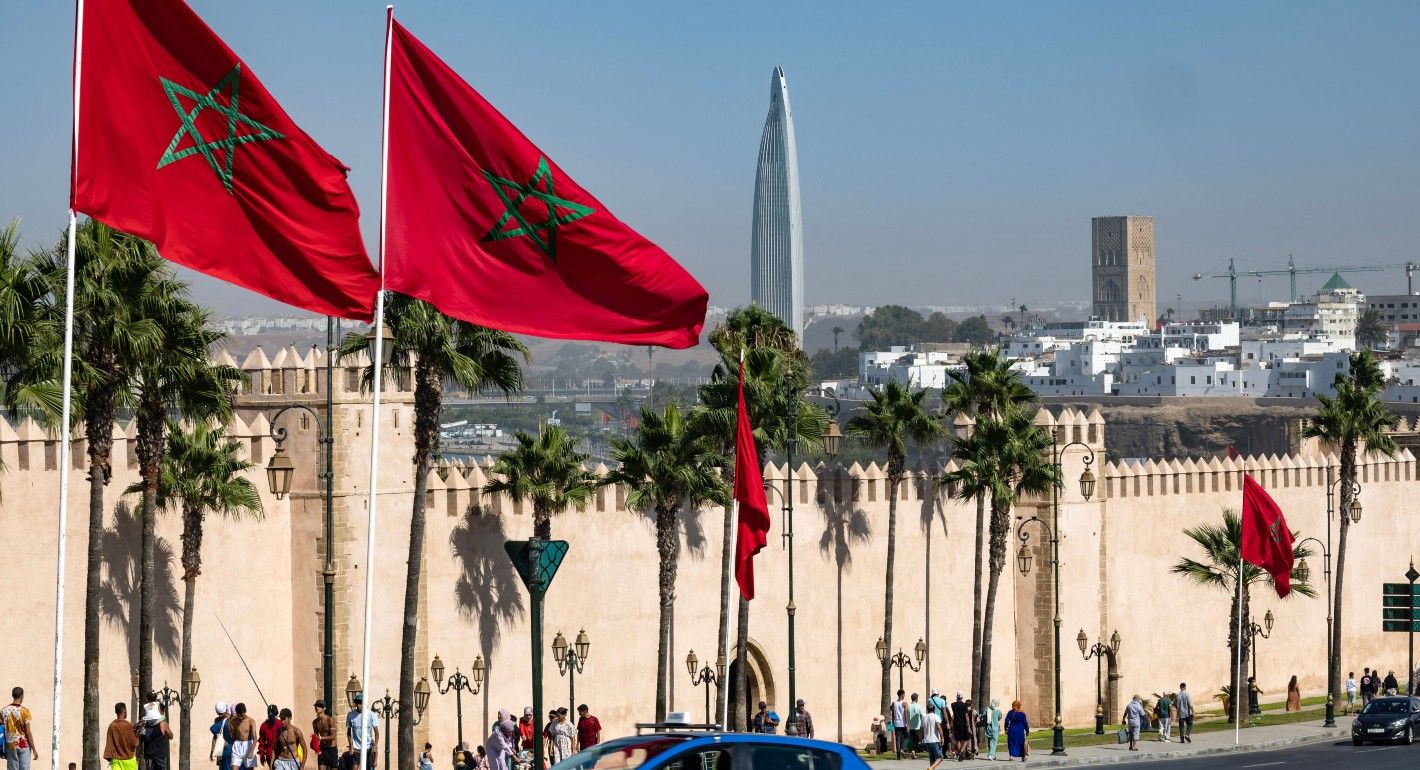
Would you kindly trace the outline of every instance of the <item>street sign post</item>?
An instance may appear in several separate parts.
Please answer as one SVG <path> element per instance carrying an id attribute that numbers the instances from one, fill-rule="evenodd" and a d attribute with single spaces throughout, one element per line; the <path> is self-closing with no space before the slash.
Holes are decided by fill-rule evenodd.
<path id="1" fill-rule="evenodd" d="M 534 768 L 544 768 L 544 743 L 541 737 L 543 731 L 542 690 L 543 616 L 543 599 L 549 586 L 569 548 L 567 541 L 535 539 L 506 541 L 504 547 L 530 594 L 531 623 L 532 702 L 534 726 Z"/>
<path id="2" fill-rule="evenodd" d="M 1416 580 L 1420 578 L 1420 571 L 1416 570 L 1412 559 L 1405 575 L 1407 583 L 1383 583 L 1382 612 L 1382 624 L 1384 632 L 1406 632 L 1408 636 L 1407 692 L 1413 695 L 1415 691 L 1414 634 L 1420 627 L 1420 596 L 1417 592 Z"/>

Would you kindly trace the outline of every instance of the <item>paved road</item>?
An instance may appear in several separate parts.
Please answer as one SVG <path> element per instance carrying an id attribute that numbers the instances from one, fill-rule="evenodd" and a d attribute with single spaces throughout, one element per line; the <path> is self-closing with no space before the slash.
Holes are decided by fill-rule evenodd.
<path id="1" fill-rule="evenodd" d="M 1214 770 L 1221 768 L 1240 770 L 1330 770 L 1334 768 L 1363 768 L 1370 770 L 1412 769 L 1420 762 L 1420 744 L 1410 747 L 1386 744 L 1355 747 L 1348 741 L 1319 743 L 1270 751 L 1204 756 L 1195 758 L 1134 762 L 1100 765 L 1101 767 L 1138 768 L 1155 768 L 1159 770 Z"/>

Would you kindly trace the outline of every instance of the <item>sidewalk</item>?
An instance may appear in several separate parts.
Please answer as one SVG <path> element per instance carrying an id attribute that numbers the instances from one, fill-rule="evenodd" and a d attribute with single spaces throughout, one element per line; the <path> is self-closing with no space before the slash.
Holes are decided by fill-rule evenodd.
<path id="1" fill-rule="evenodd" d="M 1241 732 L 1241 743 L 1235 746 L 1233 730 L 1197 733 L 1191 743 L 1183 744 L 1176 742 L 1163 743 L 1151 738 L 1152 734 L 1146 732 L 1139 743 L 1140 751 L 1134 752 L 1127 751 L 1127 744 L 1114 744 L 1071 747 L 1067 738 L 1067 757 L 1052 757 L 1047 749 L 1033 749 L 1026 765 L 1033 768 L 1087 766 L 1141 761 L 1177 759 L 1236 752 L 1263 751 L 1310 743 L 1343 740 L 1350 736 L 1351 717 L 1337 717 L 1337 728 L 1323 728 L 1321 720 L 1245 728 Z M 871 762 L 875 770 L 923 770 L 928 764 L 924 758 L 917 760 L 884 760 Z M 988 764 L 982 753 L 976 760 L 960 763 L 949 760 L 943 762 L 938 770 Z M 1007 759 L 1004 739 L 997 757 L 998 764 Z M 1033 730 L 1033 737 L 1050 731 Z"/>

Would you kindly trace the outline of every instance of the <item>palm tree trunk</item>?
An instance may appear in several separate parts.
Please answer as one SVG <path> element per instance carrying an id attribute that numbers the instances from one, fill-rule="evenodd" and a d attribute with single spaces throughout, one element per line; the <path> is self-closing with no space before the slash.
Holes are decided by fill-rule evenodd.
<path id="1" fill-rule="evenodd" d="M 897 490 L 901 475 L 890 472 L 888 478 L 889 486 L 889 511 L 885 583 L 884 623 L 883 640 L 888 650 L 892 650 L 893 608 L 893 589 L 895 582 L 896 528 L 897 510 Z M 890 695 L 891 682 L 889 661 L 885 658 L 881 663 L 880 701 L 883 714 L 889 714 L 891 700 Z M 890 460 L 890 465 L 899 465 Z"/>
<path id="2" fill-rule="evenodd" d="M 736 639 L 736 655 L 738 675 L 735 682 L 737 698 L 734 720 L 736 729 L 747 732 L 749 728 L 749 695 L 748 680 L 749 674 L 747 656 L 749 614 L 750 610 L 749 602 L 741 595 L 739 599 Z"/>
<path id="3" fill-rule="evenodd" d="M 414 697 L 415 651 L 417 643 L 418 613 L 423 546 L 426 533 L 426 513 L 427 481 L 432 451 L 437 439 L 441 412 L 442 374 L 422 362 L 415 364 L 415 418 L 414 487 L 401 637 L 399 684 L 400 714 L 414 715 Z M 413 719 L 407 716 L 399 721 L 396 764 L 399 770 L 413 770 L 416 756 Z"/>
<path id="4" fill-rule="evenodd" d="M 84 692 L 82 710 L 82 769 L 87 770 L 100 770 L 99 719 L 100 653 L 100 599 L 103 563 L 101 545 L 105 519 L 104 490 L 109 474 L 116 388 L 102 386 L 90 390 L 85 399 L 85 431 L 90 461 L 89 516 L 86 569 L 84 636 Z M 62 474 L 70 471 L 66 468 L 60 468 Z"/>
<path id="5" fill-rule="evenodd" d="M 676 541 L 676 530 L 675 509 L 657 511 L 656 529 L 659 560 L 659 593 L 660 603 L 655 715 L 657 723 L 664 722 L 668 706 L 667 684 L 670 674 L 668 662 L 671 651 L 669 647 L 678 564 L 678 545 Z"/>
<path id="6" fill-rule="evenodd" d="M 192 666 L 192 632 L 195 598 L 195 575 L 184 576 L 185 589 L 183 606 L 181 656 L 180 669 L 185 684 Z M 179 736 L 181 748 L 179 759 L 179 770 L 191 770 L 191 711 L 194 704 L 188 704 L 187 708 L 180 708 L 180 717 Z M 179 684 L 179 690 L 184 689 L 183 684 Z"/>
<path id="7" fill-rule="evenodd" d="M 138 419 L 137 450 L 143 487 L 141 502 L 141 526 L 140 549 L 138 658 L 139 688 L 144 697 L 153 690 L 153 658 L 156 594 L 156 538 L 157 499 L 163 449 L 163 436 L 166 416 L 163 412 L 161 402 L 154 404 L 146 397 L 139 410 Z"/>
<path id="8" fill-rule="evenodd" d="M 973 704 L 985 704 L 978 687 L 981 666 L 982 620 L 984 556 L 983 548 L 986 534 L 986 501 L 984 492 L 976 497 L 976 518 L 974 564 L 973 605 L 973 632 L 971 654 L 971 677 L 970 681 Z"/>
<path id="9" fill-rule="evenodd" d="M 1010 530 L 1010 510 L 993 499 L 991 507 L 989 565 L 988 586 L 984 604 L 982 623 L 981 654 L 980 667 L 975 687 L 982 702 L 989 703 L 992 660 L 994 613 L 1001 575 L 1006 562 L 1006 540 Z"/>
<path id="10" fill-rule="evenodd" d="M 733 502 L 725 506 L 723 529 L 720 588 L 719 619 L 717 634 L 717 661 L 728 659 L 728 616 L 730 604 L 731 578 L 732 563 L 731 565 L 732 537 L 736 536 L 732 530 Z M 723 680 L 718 683 L 716 701 L 716 718 L 709 720 L 715 723 L 725 711 L 730 689 L 728 681 Z"/>
<path id="11" fill-rule="evenodd" d="M 1350 520 L 1347 512 L 1352 501 L 1356 472 L 1356 441 L 1344 442 L 1341 448 L 1340 467 L 1341 478 L 1338 509 L 1339 534 L 1336 546 L 1336 556 L 1334 574 L 1331 640 L 1332 656 L 1328 668 L 1328 681 L 1331 693 L 1341 693 L 1340 669 L 1339 662 L 1342 658 L 1343 600 L 1343 585 Z"/>
<path id="12" fill-rule="evenodd" d="M 1250 695 L 1246 673 L 1251 651 L 1250 590 L 1245 583 L 1239 592 L 1238 581 L 1243 578 L 1235 572 L 1236 577 L 1231 604 L 1231 612 L 1228 619 L 1229 634 L 1230 666 L 1232 689 L 1232 706 L 1235 710 L 1229 713 L 1229 719 L 1238 719 L 1240 715 L 1246 715 L 1249 707 Z M 1239 601 L 1241 601 L 1241 624 L 1238 619 Z M 1238 635 L 1241 625 L 1242 635 Z M 1241 654 L 1237 653 L 1241 644 Z"/>

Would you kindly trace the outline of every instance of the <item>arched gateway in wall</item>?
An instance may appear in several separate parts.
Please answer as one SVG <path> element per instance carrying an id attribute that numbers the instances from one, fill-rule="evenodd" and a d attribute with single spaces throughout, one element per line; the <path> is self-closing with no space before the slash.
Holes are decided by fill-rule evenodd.
<path id="1" fill-rule="evenodd" d="M 747 642 L 745 673 L 748 679 L 747 688 L 748 698 L 746 714 L 752 716 L 757 709 L 757 705 L 762 699 L 776 708 L 783 720 L 792 704 L 779 704 L 776 699 L 776 691 L 768 660 L 759 644 L 752 639 Z M 728 676 L 731 683 L 737 682 L 741 673 L 738 659 L 731 659 Z M 729 712 L 732 716 L 736 713 L 738 688 L 732 687 L 729 694 Z"/>

